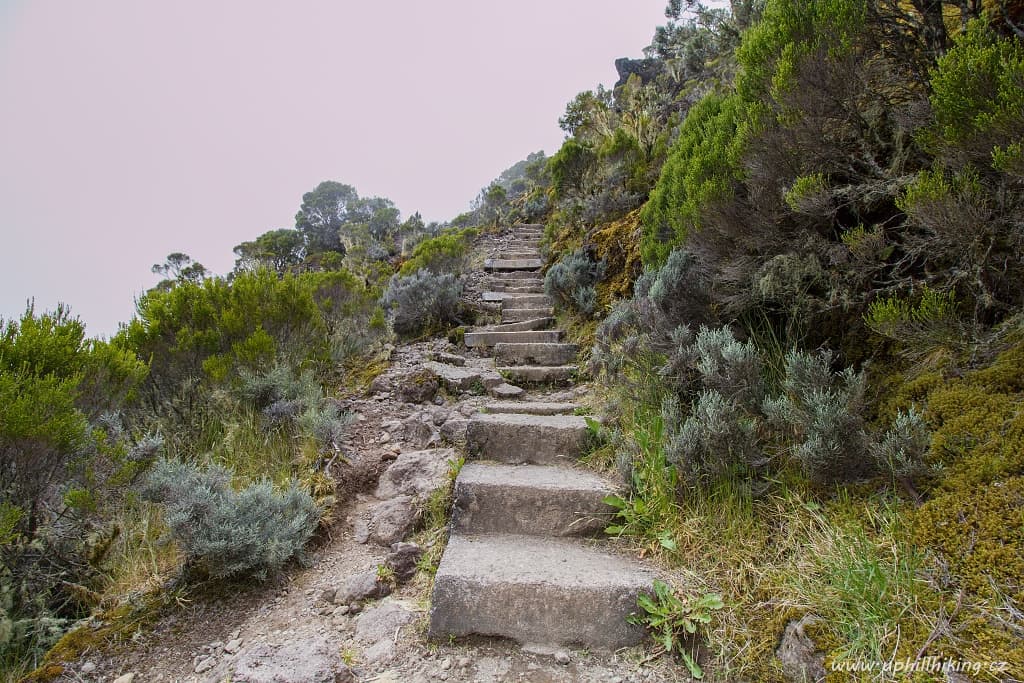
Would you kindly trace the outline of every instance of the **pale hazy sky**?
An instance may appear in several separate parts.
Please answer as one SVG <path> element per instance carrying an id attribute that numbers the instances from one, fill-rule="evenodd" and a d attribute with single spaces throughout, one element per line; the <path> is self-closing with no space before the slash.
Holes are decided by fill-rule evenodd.
<path id="1" fill-rule="evenodd" d="M 158 280 L 148 269 L 172 251 L 185 251 L 219 274 L 232 268 L 232 246 L 270 229 L 291 226 L 302 195 L 326 178 L 354 185 L 361 195 L 389 196 L 406 216 L 418 210 L 429 220 L 447 220 L 464 211 L 479 189 L 509 166 L 539 148 L 551 155 L 563 140 L 556 121 L 576 92 L 616 81 L 614 58 L 639 55 L 663 17 L 666 0 L 435 0 L 376 2 L 368 0 L 0 0 L 0 318 L 18 316 L 31 296 L 45 310 L 65 301 L 87 324 L 90 335 L 109 334 L 132 316 L 135 297 Z"/>

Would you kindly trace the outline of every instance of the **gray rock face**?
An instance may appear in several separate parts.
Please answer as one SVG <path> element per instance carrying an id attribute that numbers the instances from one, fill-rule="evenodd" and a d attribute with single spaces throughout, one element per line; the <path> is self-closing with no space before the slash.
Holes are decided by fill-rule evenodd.
<path id="1" fill-rule="evenodd" d="M 424 367 L 435 374 L 448 391 L 456 393 L 474 390 L 481 384 L 481 371 L 432 361 L 424 364 Z"/>
<path id="2" fill-rule="evenodd" d="M 437 435 L 433 427 L 433 418 L 429 415 L 420 414 L 411 416 L 402 422 L 405 440 L 414 447 L 419 448 L 426 448 L 439 440 L 439 435 Z"/>
<path id="3" fill-rule="evenodd" d="M 816 683 L 825 680 L 824 653 L 819 651 L 804 629 L 817 622 L 817 618 L 811 615 L 807 615 L 798 621 L 792 621 L 786 626 L 775 656 L 780 660 L 785 677 L 794 683 Z"/>
<path id="4" fill-rule="evenodd" d="M 396 390 L 398 396 L 403 402 L 420 404 L 432 401 L 440 387 L 440 383 L 437 377 L 429 371 L 421 369 L 411 373 L 402 379 Z"/>
<path id="5" fill-rule="evenodd" d="M 378 581 L 376 569 L 352 576 L 335 594 L 334 602 L 339 605 L 348 605 L 387 596 L 391 593 L 391 587 L 388 583 Z"/>
<path id="6" fill-rule="evenodd" d="M 358 642 L 365 644 L 374 644 L 386 638 L 393 639 L 397 630 L 416 619 L 416 615 L 397 604 L 390 602 L 385 602 L 363 612 L 355 620 L 355 637 Z"/>
<path id="7" fill-rule="evenodd" d="M 469 420 L 460 416 L 448 420 L 441 428 L 441 436 L 447 442 L 452 444 L 461 445 L 465 444 Z"/>
<path id="8" fill-rule="evenodd" d="M 566 540 L 503 535 L 485 536 L 452 535 L 435 578 L 428 636 L 436 640 L 475 634 L 512 638 L 520 642 L 615 648 L 638 644 L 644 637 L 643 628 L 626 623 L 626 617 L 636 610 L 636 600 L 641 591 L 648 591 L 654 576 L 632 562 Z"/>
<path id="9" fill-rule="evenodd" d="M 419 512 L 414 497 L 407 495 L 401 495 L 371 506 L 366 538 L 380 545 L 388 547 L 395 543 L 403 540 L 412 530 L 417 520 Z"/>
<path id="10" fill-rule="evenodd" d="M 417 570 L 417 563 L 424 553 L 424 549 L 415 543 L 396 543 L 391 548 L 391 552 L 385 560 L 385 565 L 393 571 L 397 580 L 404 583 L 414 576 Z"/>
<path id="11" fill-rule="evenodd" d="M 308 641 L 287 642 L 277 647 L 261 644 L 241 654 L 235 665 L 232 680 L 241 683 L 349 683 L 355 681 L 354 673 L 342 662 L 339 654 L 326 639 L 316 639 Z"/>
<path id="12" fill-rule="evenodd" d="M 423 499 L 446 482 L 450 462 L 456 458 L 453 448 L 415 451 L 402 453 L 387 469 L 380 477 L 375 496 L 382 499 L 405 495 Z"/>

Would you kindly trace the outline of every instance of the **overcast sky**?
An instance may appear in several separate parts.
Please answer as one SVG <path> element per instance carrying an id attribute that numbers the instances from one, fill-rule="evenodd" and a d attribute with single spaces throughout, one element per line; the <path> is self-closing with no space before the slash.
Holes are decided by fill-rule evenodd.
<path id="1" fill-rule="evenodd" d="M 325 178 L 354 185 L 361 194 L 387 196 L 407 215 L 419 210 L 427 220 L 447 220 L 464 211 L 479 189 L 509 166 L 540 148 L 551 155 L 563 140 L 556 121 L 576 92 L 615 82 L 614 58 L 639 55 L 663 17 L 666 0 L 450 0 L 374 2 L 370 0 L 0 0 L 0 317 L 18 316 L 31 296 L 43 310 L 65 301 L 87 324 L 90 335 L 109 335 L 132 316 L 134 298 L 157 281 L 149 267 L 174 251 L 184 251 L 220 274 L 232 268 L 232 246 L 270 229 L 291 226 L 303 194 Z"/>

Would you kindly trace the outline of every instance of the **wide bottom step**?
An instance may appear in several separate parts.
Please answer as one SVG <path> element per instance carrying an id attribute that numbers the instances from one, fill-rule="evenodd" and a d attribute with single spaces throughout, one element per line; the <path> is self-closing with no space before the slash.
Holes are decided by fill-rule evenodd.
<path id="1" fill-rule="evenodd" d="M 473 635 L 505 637 L 524 643 L 547 645 L 572 645 L 597 648 L 617 648 L 637 644 L 644 638 L 643 628 L 626 622 L 626 618 L 637 610 L 636 601 L 640 592 L 649 592 L 654 575 L 635 562 L 594 549 L 582 543 L 560 539 L 506 535 L 452 536 L 436 574 L 431 602 L 429 637 L 436 641 Z"/>

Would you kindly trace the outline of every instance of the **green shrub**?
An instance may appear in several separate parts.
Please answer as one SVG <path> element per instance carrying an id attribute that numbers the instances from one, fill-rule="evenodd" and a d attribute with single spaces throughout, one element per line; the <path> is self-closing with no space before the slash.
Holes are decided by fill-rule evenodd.
<path id="1" fill-rule="evenodd" d="M 425 269 L 435 274 L 461 274 L 468 266 L 468 254 L 472 239 L 480 233 L 476 228 L 467 228 L 462 230 L 439 235 L 419 242 L 414 248 L 411 256 L 400 268 L 399 275 L 404 276 L 410 275 L 418 270 Z"/>
<path id="2" fill-rule="evenodd" d="M 142 492 L 145 499 L 161 504 L 165 510 L 165 521 L 191 566 L 214 578 L 234 578 L 248 575 L 263 578 L 278 570 L 291 558 L 299 554 L 317 526 L 321 514 L 310 496 L 293 484 L 283 492 L 276 492 L 268 482 L 257 483 L 235 492 L 231 485 L 231 472 L 215 465 L 204 471 L 192 465 L 176 461 L 162 460 L 157 463 L 148 476 Z"/>
<path id="3" fill-rule="evenodd" d="M 794 431 L 797 437 L 790 451 L 809 480 L 820 484 L 855 479 L 871 473 L 873 468 L 867 458 L 869 441 L 864 418 L 866 377 L 850 368 L 834 374 L 831 369 L 832 356 L 828 352 L 816 355 L 795 351 L 787 355 L 782 395 L 764 400 L 764 412 L 777 428 Z"/>
<path id="4" fill-rule="evenodd" d="M 545 293 L 553 299 L 557 305 L 570 308 L 588 316 L 593 315 L 597 308 L 597 296 L 596 285 L 604 277 L 605 265 L 603 261 L 594 262 L 585 251 L 580 250 L 565 257 L 549 268 L 545 275 L 544 284 Z"/>
<path id="5" fill-rule="evenodd" d="M 425 270 L 419 270 L 410 275 L 404 276 L 397 274 L 392 277 L 382 299 L 382 304 L 390 311 L 393 328 L 397 334 L 407 337 L 441 331 L 460 322 L 460 300 L 463 285 L 461 279 L 451 274 L 435 274 Z"/>

